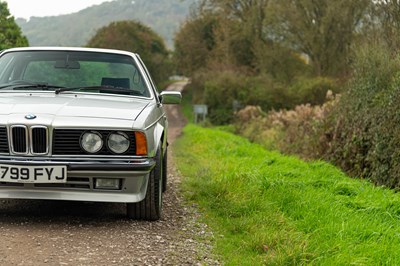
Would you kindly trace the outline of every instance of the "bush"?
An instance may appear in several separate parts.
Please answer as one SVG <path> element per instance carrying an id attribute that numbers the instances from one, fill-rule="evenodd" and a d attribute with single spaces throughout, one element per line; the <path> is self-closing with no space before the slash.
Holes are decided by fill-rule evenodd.
<path id="1" fill-rule="evenodd" d="M 387 53 L 385 47 L 376 44 L 366 46 L 357 53 L 354 70 L 355 75 L 350 84 L 348 92 L 343 95 L 343 99 L 333 113 L 332 117 L 335 121 L 335 128 L 332 133 L 332 139 L 331 146 L 325 157 L 334 162 L 352 175 L 364 178 L 369 178 L 378 184 L 390 187 L 400 187 L 400 112 L 398 106 L 400 99 L 400 78 L 399 65 L 400 61 L 398 57 L 394 58 Z"/>
<path id="2" fill-rule="evenodd" d="M 332 109 L 337 103 L 339 97 L 335 97 L 328 91 L 329 100 L 323 106 L 312 106 L 309 104 L 298 105 L 292 110 L 271 111 L 266 114 L 261 111 L 261 108 L 253 106 L 248 106 L 237 113 L 235 125 L 238 133 L 246 137 L 252 141 L 259 143 L 269 149 L 276 150 L 289 154 L 294 154 L 306 159 L 315 158 L 321 158 L 325 153 L 330 143 L 330 135 L 326 133 L 330 131 L 332 127 L 327 127 L 327 119 Z"/>
<path id="3" fill-rule="evenodd" d="M 268 75 L 264 75 L 252 76 L 248 73 L 237 69 L 233 70 L 217 71 L 203 69 L 194 73 L 190 86 L 193 92 L 193 104 L 208 104 L 210 122 L 217 125 L 226 124 L 233 122 L 235 112 L 247 105 L 257 106 L 261 107 L 263 111 L 286 109 L 291 109 L 298 105 L 308 103 L 312 105 L 324 104 L 326 93 L 329 91 L 338 92 L 339 90 L 334 80 L 320 77 L 314 78 L 307 78 L 305 77 L 297 78 L 291 86 L 285 86 Z"/>
<path id="4" fill-rule="evenodd" d="M 325 102 L 327 93 L 329 90 L 335 94 L 339 93 L 340 91 L 336 82 L 330 78 L 324 77 L 306 78 L 308 77 L 299 77 L 290 87 L 290 92 L 292 100 L 291 104 L 296 105 L 306 104 L 317 105 L 321 105 Z"/>
<path id="5" fill-rule="evenodd" d="M 209 72 L 207 76 L 202 76 L 207 79 L 204 83 L 204 99 L 209 108 L 209 118 L 213 124 L 224 124 L 232 122 L 234 117 L 234 113 L 241 107 L 247 105 L 256 105 L 260 106 L 265 110 L 285 108 L 291 105 L 287 89 L 279 84 L 274 83 L 270 77 L 266 76 L 250 76 L 232 71 L 226 71 L 219 73 L 213 73 Z"/>
<path id="6" fill-rule="evenodd" d="M 399 107 L 400 97 L 400 57 L 392 57 L 381 45 L 368 45 L 357 52 L 354 65 L 354 77 L 349 81 L 347 91 L 341 95 L 340 100 L 329 101 L 321 106 L 300 105 L 291 110 L 271 111 L 264 115 L 260 108 L 248 107 L 238 113 L 236 123 L 237 131 L 251 140 L 262 144 L 271 149 L 276 149 L 287 153 L 299 155 L 304 158 L 323 158 L 333 162 L 351 175 L 372 180 L 376 184 L 394 188 L 400 187 L 400 115 Z M 321 100 L 319 94 L 326 88 L 322 86 L 311 86 L 307 85 L 299 88 L 321 88 L 319 89 L 299 89 L 298 91 L 306 91 L 303 95 L 318 95 L 315 99 Z M 299 82 L 303 84 L 325 84 L 324 80 L 312 82 Z M 307 99 L 300 95 L 298 99 Z"/>
<path id="7" fill-rule="evenodd" d="M 392 57 L 386 50 L 384 46 L 377 44 L 370 44 L 357 51 L 354 63 L 354 75 L 347 85 L 347 89 L 338 100 L 329 101 L 321 106 L 300 105 L 291 110 L 271 111 L 267 114 L 263 114 L 260 108 L 252 107 L 247 107 L 238 113 L 236 123 L 237 131 L 251 140 L 262 144 L 271 149 L 276 149 L 286 153 L 297 154 L 304 158 L 322 158 L 332 161 L 351 175 L 372 180 L 376 184 L 394 188 L 400 188 L 400 111 L 399 107 L 400 99 L 400 56 Z M 298 97 L 288 97 L 294 101 L 303 102 L 308 98 L 310 103 L 317 103 L 322 101 L 322 92 L 331 86 L 331 81 L 323 79 L 308 80 L 304 79 L 290 88 L 291 95 L 295 95 L 294 91 L 298 92 Z"/>
<path id="8" fill-rule="evenodd" d="M 247 73 L 236 70 L 224 71 L 198 71 L 192 80 L 193 96 L 193 102 L 207 104 L 209 108 L 209 118 L 212 123 L 217 125 L 231 123 L 234 118 L 234 113 L 243 107 L 248 105 L 259 106 L 266 111 L 272 110 L 289 109 L 294 108 L 296 105 L 308 103 L 312 105 L 321 104 L 325 101 L 325 96 L 328 90 L 337 92 L 338 88 L 336 84 L 332 79 L 326 78 L 298 78 L 292 86 L 285 86 L 275 80 L 267 75 L 251 76 Z"/>

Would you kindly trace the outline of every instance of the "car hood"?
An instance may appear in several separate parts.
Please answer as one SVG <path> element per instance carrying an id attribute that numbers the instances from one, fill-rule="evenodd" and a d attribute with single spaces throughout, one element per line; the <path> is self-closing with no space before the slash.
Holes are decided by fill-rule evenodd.
<path id="1" fill-rule="evenodd" d="M 96 118 L 126 120 L 134 121 L 143 110 L 149 103 L 148 100 L 119 96 L 94 95 L 82 94 L 60 94 L 56 95 L 53 93 L 0 93 L 0 116 L 19 115 L 24 115 L 32 114 L 39 117 L 41 115 L 58 117 L 81 118 Z"/>

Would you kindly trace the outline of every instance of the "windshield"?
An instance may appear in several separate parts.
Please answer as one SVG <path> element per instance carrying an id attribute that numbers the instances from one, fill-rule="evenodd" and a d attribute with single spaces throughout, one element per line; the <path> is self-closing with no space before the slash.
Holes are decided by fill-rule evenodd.
<path id="1" fill-rule="evenodd" d="M 134 60 L 130 56 L 117 54 L 94 52 L 70 51 L 18 51 L 7 53 L 0 57 L 0 88 L 5 89 L 23 89 L 36 90 L 64 88 L 72 88 L 83 91 L 87 88 L 93 88 L 86 91 L 101 93 L 123 94 L 150 97 L 149 90 Z M 130 93 L 124 93 L 122 89 L 126 89 Z M 99 87 L 94 91 L 93 87 Z M 106 88 L 118 88 L 112 90 Z"/>

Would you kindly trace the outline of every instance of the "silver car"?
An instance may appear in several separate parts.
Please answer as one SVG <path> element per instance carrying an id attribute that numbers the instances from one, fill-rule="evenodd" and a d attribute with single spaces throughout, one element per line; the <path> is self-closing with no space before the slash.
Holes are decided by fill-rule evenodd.
<path id="1" fill-rule="evenodd" d="M 162 195 L 166 188 L 167 129 L 168 124 L 163 105 L 180 103 L 181 93 L 170 91 L 158 92 L 143 62 L 137 54 L 118 50 L 79 48 L 59 48 L 33 47 L 4 50 L 0 54 L 0 198 L 64 200 L 126 203 L 128 217 L 136 219 L 155 220 L 161 218 L 162 202 Z"/>

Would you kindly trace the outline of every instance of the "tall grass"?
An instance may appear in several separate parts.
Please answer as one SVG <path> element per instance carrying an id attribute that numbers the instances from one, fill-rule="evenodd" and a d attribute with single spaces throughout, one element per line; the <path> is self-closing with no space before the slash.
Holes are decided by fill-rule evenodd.
<path id="1" fill-rule="evenodd" d="M 351 179 L 329 164 L 320 161 L 307 163 L 295 158 L 268 151 L 242 138 L 219 130 L 202 128 L 189 124 L 184 130 L 183 136 L 174 145 L 175 160 L 184 178 L 183 187 L 188 199 L 197 202 L 203 211 L 205 220 L 215 232 L 215 250 L 225 265 L 299 265 L 303 264 L 328 265 L 400 265 L 400 196 L 389 190 L 374 186 L 367 181 Z"/>

